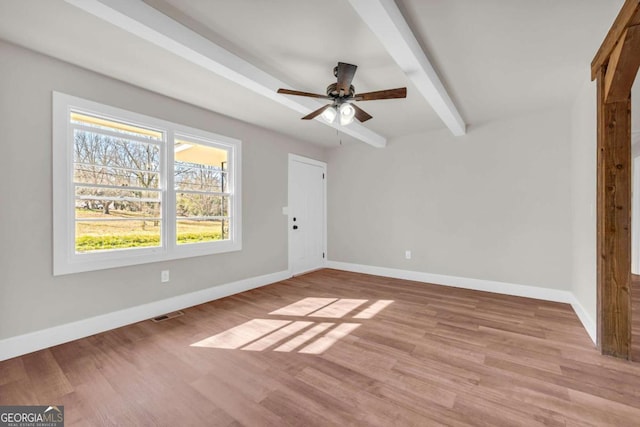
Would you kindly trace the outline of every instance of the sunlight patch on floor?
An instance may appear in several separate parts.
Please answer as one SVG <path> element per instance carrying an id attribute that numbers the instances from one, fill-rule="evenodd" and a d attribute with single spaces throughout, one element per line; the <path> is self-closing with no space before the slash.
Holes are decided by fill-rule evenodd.
<path id="1" fill-rule="evenodd" d="M 318 310 L 308 315 L 311 317 L 341 318 L 356 308 L 368 301 L 363 299 L 339 299 L 333 303 Z"/>
<path id="2" fill-rule="evenodd" d="M 274 349 L 274 351 L 283 352 L 288 352 L 294 350 L 324 331 L 334 325 L 333 323 L 324 322 L 316 325 L 310 329 L 299 335 L 295 337 L 289 341 Z"/>
<path id="3" fill-rule="evenodd" d="M 237 349 L 257 352 L 271 349 L 277 352 L 292 352 L 297 350 L 298 353 L 320 355 L 364 324 L 360 323 L 314 322 L 308 320 L 308 317 L 334 319 L 340 319 L 345 317 L 370 301 L 365 299 L 354 299 L 322 298 L 308 297 L 269 313 L 276 316 L 301 317 L 305 320 L 263 319 L 253 319 L 215 335 L 192 344 L 191 347 L 199 347 L 223 349 Z M 350 317 L 354 319 L 371 319 L 395 301 L 392 300 L 376 300 Z"/>
<path id="4" fill-rule="evenodd" d="M 339 340 L 347 336 L 356 329 L 361 326 L 361 324 L 351 323 L 343 323 L 335 327 L 322 337 L 301 349 L 298 353 L 313 354 L 321 354 L 335 344 Z"/>
<path id="5" fill-rule="evenodd" d="M 302 316 L 305 316 L 326 306 L 338 300 L 337 298 L 318 298 L 308 297 L 287 306 L 271 312 L 270 315 Z"/>
<path id="6" fill-rule="evenodd" d="M 370 306 L 353 317 L 359 319 L 370 319 L 380 312 L 389 305 L 395 301 L 392 300 L 378 300 Z"/>
<path id="7" fill-rule="evenodd" d="M 242 350 L 255 351 L 262 351 L 280 342 L 313 324 L 313 322 L 303 321 L 296 321 L 250 344 L 242 348 Z"/>
<path id="8" fill-rule="evenodd" d="M 270 319 L 253 319 L 245 323 L 227 330 L 221 333 L 192 344 L 192 346 L 199 347 L 204 347 L 228 349 L 235 349 L 247 344 L 292 322 L 291 321 Z"/>

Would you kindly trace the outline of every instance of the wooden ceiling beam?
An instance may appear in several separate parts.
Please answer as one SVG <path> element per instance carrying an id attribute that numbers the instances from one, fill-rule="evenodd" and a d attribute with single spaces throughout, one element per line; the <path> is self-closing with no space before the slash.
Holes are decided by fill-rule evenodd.
<path id="1" fill-rule="evenodd" d="M 394 0 L 349 0 L 349 2 L 359 16 L 377 37 L 390 55 L 415 86 L 417 90 L 431 106 L 443 122 L 455 136 L 461 136 L 466 134 L 466 125 L 448 92 L 426 54 L 423 50 Z"/>
<path id="2" fill-rule="evenodd" d="M 629 27 L 623 32 L 619 41 L 614 48 L 609 59 L 604 79 L 605 103 L 622 102 L 628 98 L 635 79 L 640 66 L 640 25 Z"/>
<path id="3" fill-rule="evenodd" d="M 161 48 L 181 58 L 220 76 L 242 87 L 265 97 L 301 114 L 307 114 L 325 105 L 313 99 L 301 97 L 290 97 L 277 93 L 278 88 L 291 86 L 178 22 L 165 15 L 145 2 L 138 0 L 65 0 L 66 2 Z M 358 140 L 379 148 L 385 147 L 387 142 L 385 137 L 358 123 L 353 123 L 348 126 L 342 126 L 337 123 L 330 124 L 318 117 L 318 121 Z"/>
<path id="4" fill-rule="evenodd" d="M 598 70 L 602 67 L 606 65 L 616 45 L 627 28 L 634 25 L 640 24 L 640 0 L 626 0 L 621 10 L 608 33 L 604 41 L 595 56 L 591 64 L 591 79 L 594 81 L 598 74 Z"/>

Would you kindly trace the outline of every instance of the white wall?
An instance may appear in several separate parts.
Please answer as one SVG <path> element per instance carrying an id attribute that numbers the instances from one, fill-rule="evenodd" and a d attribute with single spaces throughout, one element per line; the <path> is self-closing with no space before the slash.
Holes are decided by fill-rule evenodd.
<path id="1" fill-rule="evenodd" d="M 287 222 L 280 209 L 287 204 L 287 153 L 292 152 L 328 162 L 328 214 L 329 260 L 572 291 L 591 319 L 596 319 L 595 258 L 595 86 L 586 83 L 572 109 L 556 109 L 471 127 L 465 137 L 452 137 L 446 130 L 392 139 L 384 150 L 360 144 L 349 144 L 329 151 L 173 100 L 0 41 L 0 226 L 0 339 L 7 338 L 242 279 L 287 269 Z M 241 139 L 243 143 L 243 248 L 242 252 L 57 277 L 52 277 L 51 156 L 51 90 L 63 92 Z M 158 275 L 162 269 L 171 269 L 171 284 L 161 286 Z M 403 259 L 407 249 L 413 252 L 412 260 Z"/>
<path id="2" fill-rule="evenodd" d="M 329 259 L 335 261 L 565 290 L 572 288 L 571 249 L 570 143 L 569 108 L 552 110 L 471 127 L 465 137 L 452 137 L 448 131 L 426 133 L 390 140 L 386 149 L 375 149 L 360 145 L 350 145 L 331 150 L 328 157 Z M 404 259 L 405 249 L 414 252 L 411 260 Z"/>
<path id="3" fill-rule="evenodd" d="M 573 273 L 572 290 L 576 298 L 592 321 L 596 320 L 597 293 L 596 282 L 596 214 L 597 128 L 596 87 L 595 82 L 590 81 L 589 76 L 585 73 L 583 85 L 572 107 L 571 124 L 571 185 L 572 249 L 572 267 Z M 595 323 L 591 326 L 595 328 Z"/>
<path id="4" fill-rule="evenodd" d="M 280 208 L 287 205 L 287 154 L 292 152 L 325 161 L 324 150 L 273 132 L 225 117 L 161 96 L 0 41 L 0 251 L 0 339 L 15 336 L 234 281 L 280 271 L 287 269 L 287 221 Z M 243 250 L 239 252 L 56 277 L 52 277 L 52 187 L 51 94 L 53 90 L 240 139 L 243 143 Z M 171 269 L 171 281 L 168 285 L 160 284 L 160 271 L 164 269 Z"/>

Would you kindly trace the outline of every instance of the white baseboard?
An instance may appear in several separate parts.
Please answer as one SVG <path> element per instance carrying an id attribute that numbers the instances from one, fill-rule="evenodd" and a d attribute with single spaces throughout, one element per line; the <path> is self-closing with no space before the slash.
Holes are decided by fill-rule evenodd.
<path id="1" fill-rule="evenodd" d="M 595 324 L 586 311 L 575 297 L 573 293 L 569 291 L 525 285 L 521 285 L 495 281 L 435 274 L 390 268 L 340 262 L 334 261 L 326 261 L 326 268 L 394 278 L 428 283 L 440 285 L 524 297 L 570 304 L 592 340 L 596 343 L 596 331 Z"/>
<path id="2" fill-rule="evenodd" d="M 597 345 L 597 331 L 595 322 L 589 315 L 577 298 L 574 297 L 574 301 L 571 304 L 574 311 L 583 325 L 586 331 L 595 345 Z"/>
<path id="3" fill-rule="evenodd" d="M 422 272 L 355 264 L 332 261 L 327 261 L 327 268 L 331 268 L 348 271 L 402 279 L 475 290 L 532 298 L 550 301 L 566 303 L 572 303 L 575 299 L 572 293 L 568 291 L 525 285 L 520 285 L 495 281 L 435 274 Z"/>
<path id="4" fill-rule="evenodd" d="M 215 286 L 202 290 L 113 312 L 74 322 L 22 335 L 0 340 L 0 361 L 8 359 L 113 329 L 155 317 L 159 315 L 186 308 L 277 282 L 291 277 L 289 271 L 282 271 L 261 276 L 249 278 L 230 283 Z"/>
<path id="5" fill-rule="evenodd" d="M 0 361 L 8 359 L 141 321 L 163 314 L 193 306 L 287 279 L 291 277 L 289 270 L 269 274 L 211 287 L 206 289 L 86 319 L 18 336 L 0 340 Z M 596 324 L 572 293 L 566 291 L 493 281 L 444 275 L 331 261 L 326 261 L 326 267 L 341 270 L 449 286 L 545 300 L 570 304 L 592 340 L 596 343 Z"/>

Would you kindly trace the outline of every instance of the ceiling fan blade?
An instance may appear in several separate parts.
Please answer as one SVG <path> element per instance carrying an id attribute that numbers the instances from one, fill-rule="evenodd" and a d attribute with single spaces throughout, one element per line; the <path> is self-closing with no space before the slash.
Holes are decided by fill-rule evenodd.
<path id="1" fill-rule="evenodd" d="M 354 99 L 357 101 L 378 100 L 383 99 L 406 98 L 406 87 L 401 88 L 391 89 L 358 94 L 354 95 Z"/>
<path id="2" fill-rule="evenodd" d="M 332 99 L 332 98 L 326 95 L 316 94 L 307 92 L 292 90 L 280 88 L 281 89 L 278 89 L 277 93 L 284 94 L 302 96 L 315 98 L 328 99 Z"/>
<path id="3" fill-rule="evenodd" d="M 355 110 L 355 117 L 358 121 L 363 122 L 364 122 L 372 118 L 372 116 L 354 104 L 352 102 L 351 105 Z"/>
<path id="4" fill-rule="evenodd" d="M 338 92 L 343 91 L 343 93 L 349 95 L 350 91 L 351 84 L 355 74 L 357 67 L 356 65 L 349 64 L 341 62 L 338 62 L 337 77 L 337 88 L 336 88 Z"/>
<path id="5" fill-rule="evenodd" d="M 328 104 L 328 105 L 322 107 L 318 109 L 303 117 L 302 116 L 302 120 L 309 120 L 313 119 L 324 112 L 326 109 L 332 106 L 332 104 Z"/>

